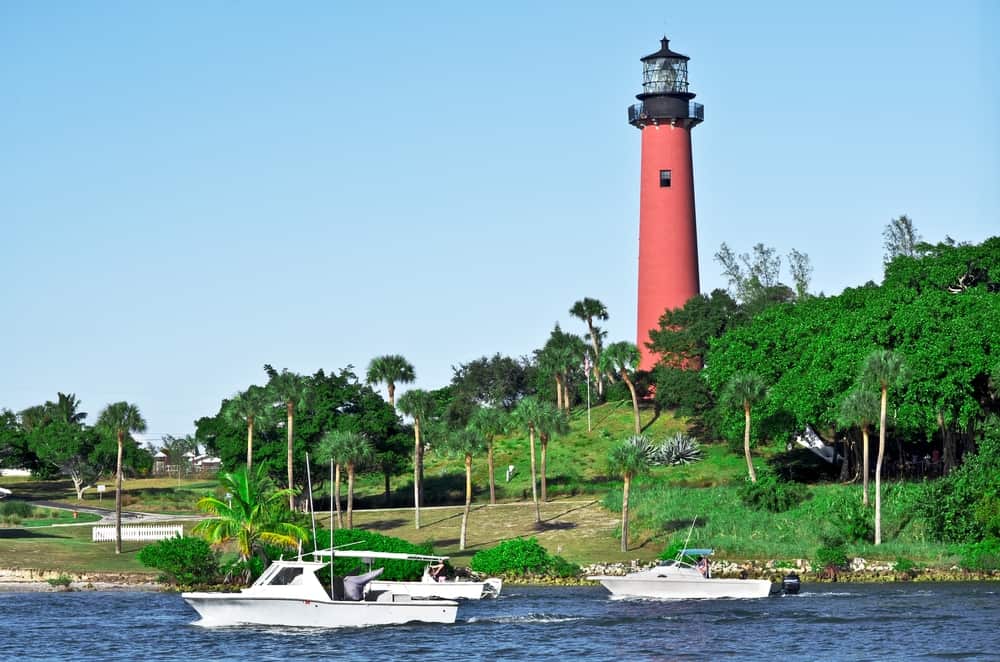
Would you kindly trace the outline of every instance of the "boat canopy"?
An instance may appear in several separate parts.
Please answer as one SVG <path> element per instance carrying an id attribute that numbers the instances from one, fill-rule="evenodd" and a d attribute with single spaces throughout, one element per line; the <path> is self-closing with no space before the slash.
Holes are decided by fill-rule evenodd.
<path id="1" fill-rule="evenodd" d="M 424 562 L 429 563 L 446 561 L 449 557 L 445 556 L 405 553 L 385 552 L 358 550 L 332 550 L 326 549 L 312 552 L 315 556 L 329 556 L 347 558 L 376 559 L 383 559 Z"/>
<path id="2" fill-rule="evenodd" d="M 714 549 L 702 548 L 690 548 L 688 549 L 682 549 L 680 552 L 681 555 L 696 556 L 709 556 L 714 553 Z"/>

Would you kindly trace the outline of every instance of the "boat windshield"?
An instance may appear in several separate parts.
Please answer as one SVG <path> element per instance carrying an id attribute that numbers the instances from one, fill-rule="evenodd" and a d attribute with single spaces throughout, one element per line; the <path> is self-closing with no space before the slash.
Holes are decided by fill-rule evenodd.
<path id="1" fill-rule="evenodd" d="M 299 567 L 283 567 L 273 575 L 268 585 L 275 586 L 296 585 L 302 583 L 303 573 L 303 568 Z"/>

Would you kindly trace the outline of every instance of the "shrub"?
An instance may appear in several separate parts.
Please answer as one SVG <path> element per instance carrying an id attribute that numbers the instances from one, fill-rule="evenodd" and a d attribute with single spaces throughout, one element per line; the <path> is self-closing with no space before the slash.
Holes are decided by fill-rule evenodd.
<path id="1" fill-rule="evenodd" d="M 994 538 L 988 538 L 981 541 L 967 544 L 961 547 L 959 564 L 963 569 L 985 571 L 1000 569 L 1000 539 Z"/>
<path id="2" fill-rule="evenodd" d="M 757 483 L 748 481 L 740 488 L 740 497 L 745 506 L 754 510 L 765 510 L 775 513 L 785 512 L 805 500 L 808 495 L 808 490 L 801 484 L 782 480 L 771 469 L 765 468 L 758 472 Z"/>
<path id="3" fill-rule="evenodd" d="M 696 439 L 682 432 L 678 432 L 664 440 L 654 447 L 652 459 L 655 464 L 671 465 L 686 464 L 701 460 L 701 449 Z"/>
<path id="4" fill-rule="evenodd" d="M 895 571 L 903 573 L 909 573 L 912 571 L 916 570 L 916 564 L 911 560 L 904 557 L 897 557 L 894 566 Z"/>
<path id="5" fill-rule="evenodd" d="M 414 544 L 402 539 L 373 532 L 354 529 L 336 529 L 334 536 L 334 547 L 357 550 L 419 554 L 434 554 L 431 544 Z M 415 561 L 407 561 L 380 559 L 374 559 L 372 568 L 386 568 L 379 579 L 394 581 L 402 581 L 418 579 L 427 563 Z M 362 559 L 352 558 L 334 559 L 334 573 L 341 576 L 367 571 L 367 566 Z M 327 550 L 330 546 L 330 530 L 317 530 L 317 548 Z M 320 573 L 325 577 L 327 573 Z"/>
<path id="6" fill-rule="evenodd" d="M 47 583 L 55 587 L 60 587 L 67 588 L 72 584 L 72 579 L 66 575 L 62 574 L 56 577 L 47 579 Z"/>
<path id="7" fill-rule="evenodd" d="M 845 548 L 842 546 L 825 546 L 817 549 L 815 555 L 815 566 L 824 568 L 830 566 L 843 567 L 847 565 L 847 557 Z"/>
<path id="8" fill-rule="evenodd" d="M 538 542 L 536 538 L 532 537 L 527 539 L 519 538 L 505 541 L 490 549 L 477 552 L 472 558 L 470 564 L 471 569 L 484 574 L 545 575 L 557 577 L 568 577 L 579 573 L 579 567 L 566 561 L 560 557 L 550 555 Z"/>
<path id="9" fill-rule="evenodd" d="M 16 516 L 22 519 L 29 518 L 33 515 L 34 508 L 29 503 L 22 501 L 8 501 L 0 505 L 0 513 L 4 516 Z"/>
<path id="10" fill-rule="evenodd" d="M 154 543 L 140 550 L 138 558 L 143 565 L 163 571 L 160 580 L 185 585 L 206 584 L 216 582 L 220 572 L 218 557 L 205 540 L 197 537 L 175 537 Z"/>
<path id="11" fill-rule="evenodd" d="M 836 527 L 839 538 L 846 542 L 871 541 L 874 537 L 874 517 L 872 512 L 864 506 L 860 499 L 852 494 L 842 494 L 839 499 L 835 500 L 830 517 L 832 524 Z"/>

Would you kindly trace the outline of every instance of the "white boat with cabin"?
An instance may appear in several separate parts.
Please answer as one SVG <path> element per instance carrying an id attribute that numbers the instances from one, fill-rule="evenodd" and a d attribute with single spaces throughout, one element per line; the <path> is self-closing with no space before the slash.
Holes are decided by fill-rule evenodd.
<path id="1" fill-rule="evenodd" d="M 682 549 L 675 558 L 648 569 L 619 576 L 588 576 L 587 580 L 598 581 L 615 597 L 631 597 L 664 599 L 763 598 L 772 593 L 772 584 L 769 580 L 712 578 L 708 559 L 714 551 L 710 549 Z M 684 557 L 701 557 L 704 561 L 704 571 L 695 565 L 685 561 Z"/>
<path id="2" fill-rule="evenodd" d="M 336 550 L 336 556 L 358 558 L 367 563 L 370 570 L 374 558 L 422 562 L 426 564 L 420 581 L 397 581 L 374 579 L 369 585 L 370 590 L 390 591 L 396 594 L 405 594 L 415 598 L 435 598 L 451 600 L 477 600 L 485 598 L 498 598 L 502 588 L 502 579 L 493 577 L 480 581 L 456 578 L 433 577 L 431 570 L 432 564 L 442 564 L 450 558 L 445 556 L 385 552 L 372 556 L 371 552 L 348 550 Z"/>
<path id="3" fill-rule="evenodd" d="M 360 575 L 333 579 L 331 586 L 325 586 L 316 574 L 330 565 L 334 556 L 341 556 L 342 552 L 320 550 L 312 553 L 313 560 L 306 560 L 300 555 L 297 559 L 274 561 L 252 585 L 238 592 L 186 592 L 181 596 L 202 618 L 196 624 L 207 626 L 243 625 L 247 624 L 329 628 L 392 625 L 416 622 L 452 624 L 456 621 L 458 603 L 452 600 L 432 599 L 417 599 L 410 595 L 371 587 L 372 580 L 383 572 L 382 568 Z M 368 552 L 370 557 L 378 557 L 386 553 Z M 330 557 L 325 560 L 315 560 L 324 556 Z"/>

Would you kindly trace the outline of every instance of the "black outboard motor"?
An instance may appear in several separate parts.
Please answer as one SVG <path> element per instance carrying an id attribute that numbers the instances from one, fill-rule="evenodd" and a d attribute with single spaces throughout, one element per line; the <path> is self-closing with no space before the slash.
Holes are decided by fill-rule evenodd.
<path id="1" fill-rule="evenodd" d="M 794 595 L 799 593 L 801 584 L 799 576 L 795 572 L 791 572 L 782 578 L 782 593 L 789 595 Z"/>

